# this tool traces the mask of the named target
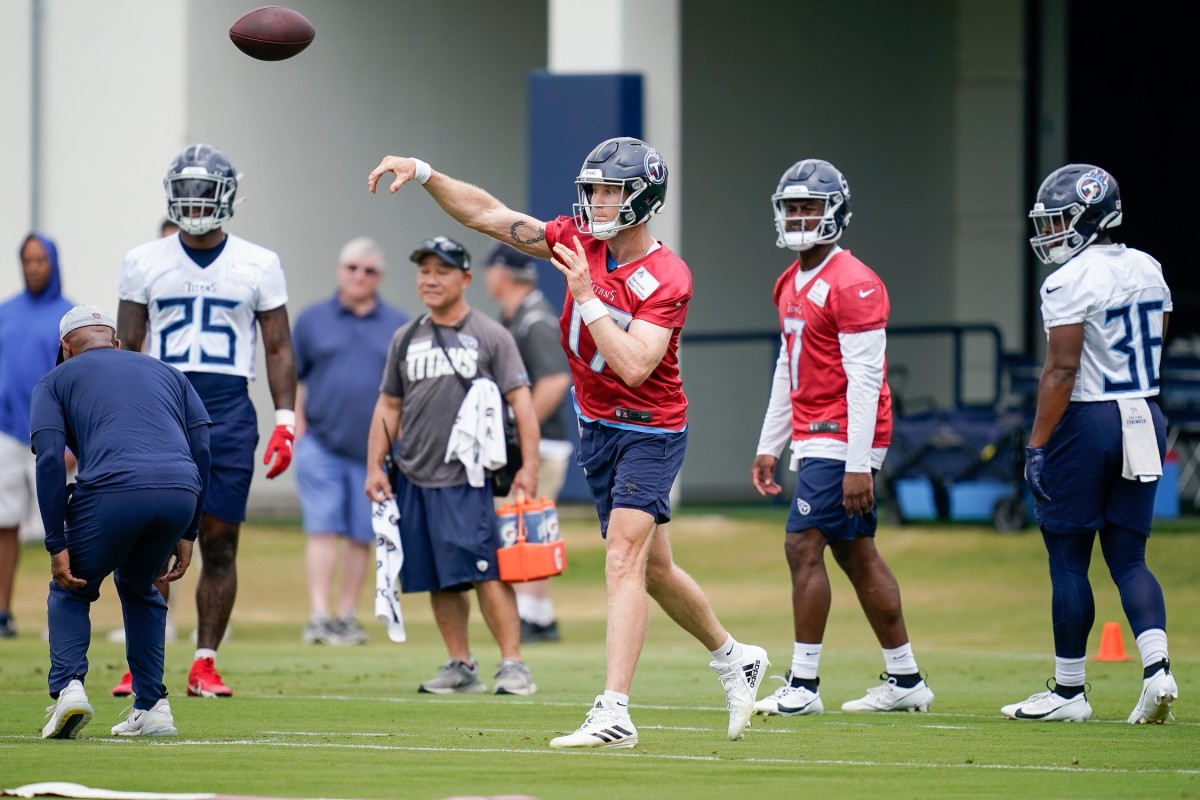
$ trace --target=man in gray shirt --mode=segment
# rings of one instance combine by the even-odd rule
[[[501,661],[495,675],[495,694],[532,695],[537,689],[520,655],[519,622],[513,588],[499,579],[496,554],[500,544],[491,485],[479,465],[464,463],[451,448],[452,434],[470,384],[478,378],[490,378],[514,411],[523,461],[512,488],[533,497],[537,489],[538,427],[525,370],[512,336],[498,322],[472,310],[463,295],[472,278],[469,255],[461,244],[442,236],[425,240],[409,257],[417,266],[417,290],[430,312],[397,330],[391,344],[369,435],[366,493],[376,503],[394,495],[383,461],[402,428],[403,442],[397,463],[405,479],[396,498],[401,517],[400,536],[404,557],[399,579],[403,593],[429,592],[435,617],[450,658],[437,675],[421,684],[418,691],[439,694],[486,691],[468,643],[469,589],[475,588],[485,621],[500,648]]]

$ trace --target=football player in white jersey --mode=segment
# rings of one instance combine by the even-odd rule
[[[173,161],[164,180],[169,218],[180,227],[180,234],[150,241],[131,250],[125,259],[119,286],[118,330],[123,348],[141,352],[149,324],[149,354],[184,371],[200,395],[213,422],[211,481],[200,526],[202,566],[197,586],[197,650],[188,681],[188,695],[214,698],[233,694],[215,669],[216,651],[225,633],[237,591],[236,549],[254,467],[254,453],[258,439],[256,415],[246,386],[254,377],[257,327],[261,328],[276,425],[266,449],[264,464],[272,463],[267,478],[281,474],[290,465],[295,419],[296,374],[286,305],[287,295],[284,274],[276,253],[221,230],[232,216],[239,177],[224,154],[209,144],[191,145]]]
[[[1047,690],[1000,709],[1006,718],[1043,721],[1087,721],[1093,712],[1085,694],[1086,645],[1096,615],[1088,571],[1096,535],[1137,643],[1144,669],[1142,690],[1128,723],[1163,723],[1179,691],[1170,669],[1163,592],[1144,560],[1165,449],[1164,421],[1157,401],[1161,356],[1172,300],[1159,263],[1145,253],[1112,242],[1108,231],[1123,221],[1117,181],[1103,169],[1089,164],[1070,164],[1051,173],[1042,184],[1030,215],[1035,233],[1029,243],[1043,263],[1061,265],[1044,281],[1039,294],[1048,343],[1033,427],[1026,453],[1025,475],[1036,502],[1036,514],[1049,557],[1055,661],[1054,683]]]

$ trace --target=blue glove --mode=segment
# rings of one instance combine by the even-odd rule
[[[1026,459],[1024,472],[1025,478],[1036,501],[1042,503],[1049,503],[1051,499],[1047,493],[1044,484],[1043,472],[1045,455],[1044,447],[1030,447],[1025,448]]]

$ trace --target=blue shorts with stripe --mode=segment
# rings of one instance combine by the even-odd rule
[[[1155,495],[1161,480],[1147,483],[1122,478],[1123,446],[1120,412],[1116,401],[1071,402],[1046,446],[1043,472],[1044,484],[1051,501],[1036,504],[1036,514],[1040,528],[1050,535],[1092,534],[1110,523],[1148,536],[1151,528]],[[1165,430],[1162,411],[1153,399],[1147,401],[1161,458],[1165,451]]]
[[[874,537],[877,527],[877,513],[874,507],[865,515],[847,516],[844,506],[843,482],[846,473],[844,461],[833,459],[807,458],[802,460],[798,474],[796,486],[785,530],[789,533],[798,533],[818,528],[829,542],[851,541],[859,537]]]
[[[633,508],[650,514],[658,524],[669,522],[671,516],[670,491],[683,462],[687,444],[687,430],[676,432],[651,432],[621,428],[579,420],[580,442],[578,450],[578,463],[583,469],[594,501],[601,526],[601,533],[605,537],[613,508]]]
[[[402,480],[397,495],[400,514],[400,536],[403,553],[400,581],[403,593],[438,591],[466,591],[476,582],[500,579],[496,556],[501,543],[497,527],[494,499],[490,484],[477,488],[466,484],[452,487],[424,488]]]
[[[255,408],[250,400],[245,379],[241,377],[188,371],[187,376],[203,402],[213,424],[210,429],[211,466],[209,487],[205,499],[204,512],[224,521],[239,524],[245,520],[247,501],[254,470],[255,452],[259,437]]]

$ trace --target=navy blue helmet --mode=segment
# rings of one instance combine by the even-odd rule
[[[575,222],[580,231],[589,233],[598,239],[609,239],[621,230],[646,221],[660,211],[666,195],[667,183],[667,169],[664,161],[656,150],[643,141],[628,137],[607,139],[592,150],[586,158],[575,182],[579,201],[573,207]],[[596,183],[622,186],[620,204],[593,204],[592,199],[592,188]],[[605,207],[616,208],[616,217],[608,221],[597,221],[595,211]]]
[[[1104,231],[1122,224],[1122,209],[1117,182],[1113,176],[1097,166],[1086,164],[1069,164],[1054,171],[1044,180],[1038,191],[1035,203],[1028,215],[1034,227],[1034,235],[1029,241],[1036,255],[1045,264],[1064,263],[1094,241]]]
[[[221,227],[225,222],[232,218],[239,176],[225,155],[217,148],[204,144],[191,145],[176,157],[170,166],[164,181],[168,204],[167,217],[188,234],[199,236]]]
[[[850,202],[850,188],[842,173],[829,162],[821,159],[804,159],[791,166],[782,176],[772,199],[776,227],[778,235],[777,246],[805,252],[818,244],[837,242],[851,219]],[[819,216],[788,215],[787,205],[789,201],[812,199],[821,200],[825,206]]]

